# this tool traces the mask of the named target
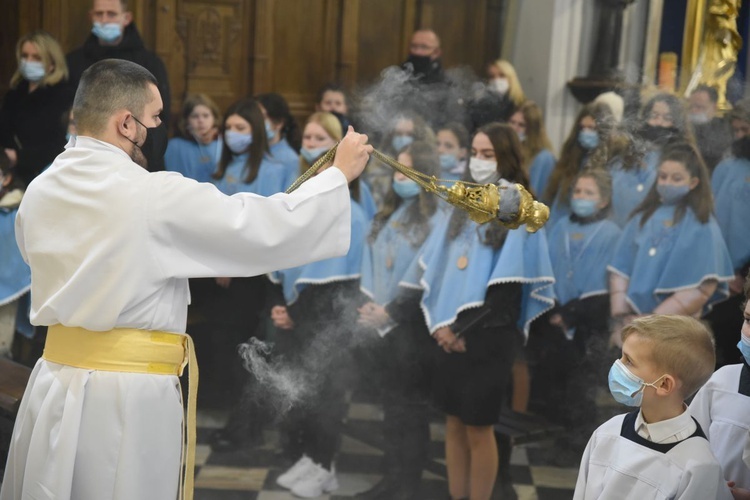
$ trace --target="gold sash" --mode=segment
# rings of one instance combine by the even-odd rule
[[[183,421],[183,443],[182,462],[184,467],[181,473],[180,497],[189,500],[193,499],[196,437],[196,401],[198,382],[198,367],[193,344],[191,337],[185,334],[123,328],[119,328],[106,332],[96,332],[76,327],[67,327],[60,324],[49,326],[43,357],[46,361],[84,369],[107,371],[181,376],[185,366],[188,366],[188,393],[187,416]]]

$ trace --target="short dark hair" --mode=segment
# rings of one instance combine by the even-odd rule
[[[691,95],[700,92],[705,92],[709,97],[710,101],[714,104],[718,104],[718,94],[717,90],[713,87],[703,84],[696,87],[691,93]]]
[[[335,92],[340,93],[344,96],[345,102],[348,106],[349,102],[349,97],[343,85],[333,82],[329,82],[319,89],[317,94],[317,98],[316,103],[320,103],[322,100],[326,92]]]
[[[94,64],[83,72],[75,97],[73,105],[73,113],[77,129],[86,132],[98,132],[104,129],[110,116],[119,110],[126,109],[135,114],[141,113],[147,104],[152,101],[152,96],[148,89],[148,84],[159,85],[153,74],[143,67],[130,61],[115,59],[105,59]]]

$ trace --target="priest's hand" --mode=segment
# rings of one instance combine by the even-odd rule
[[[369,159],[369,155],[373,151],[373,147],[367,143],[368,139],[367,135],[356,133],[350,125],[346,135],[338,145],[334,159],[333,165],[343,172],[349,183],[357,178],[363,171]]]
[[[735,500],[750,500],[750,490],[745,489],[736,487],[736,482],[730,481],[727,483]]]
[[[287,308],[284,306],[274,306],[271,311],[271,318],[275,327],[285,330],[290,330],[294,328],[294,323],[290,316],[289,316]]]

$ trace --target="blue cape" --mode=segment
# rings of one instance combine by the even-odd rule
[[[215,171],[220,159],[223,145],[220,138],[207,145],[198,144],[197,142],[178,137],[169,140],[164,159],[166,170],[178,172],[184,176],[200,182],[211,182],[211,176]]]
[[[8,304],[18,299],[30,289],[31,283],[31,274],[29,266],[24,261],[16,242],[14,224],[17,211],[17,207],[11,209],[5,208],[0,208],[0,306]]]
[[[245,164],[250,154],[244,154],[234,156],[227,168],[223,178],[213,181],[217,188],[225,194],[232,195],[241,192],[245,192],[254,193],[263,196],[269,196],[283,191],[288,187],[284,185],[286,172],[281,168],[279,164],[273,162],[266,157],[262,161],[257,175],[253,182],[249,183],[242,182],[246,173]]]
[[[428,239],[419,258],[419,265],[423,272],[419,283],[424,290],[421,305],[429,329],[432,334],[439,328],[454,323],[461,311],[483,306],[487,289],[493,285],[508,283],[523,283],[522,308],[518,326],[528,335],[530,324],[537,317],[554,306],[553,275],[544,229],[532,235],[525,230],[525,226],[509,232],[501,249],[496,251],[480,242],[479,233],[483,236],[488,226],[479,226],[467,220],[461,234],[450,242],[447,233],[450,217],[446,217]],[[459,269],[458,262],[461,257],[466,257],[467,263],[465,269]]]
[[[621,232],[620,228],[608,219],[584,224],[577,223],[567,218],[560,221],[549,233],[550,256],[555,278],[555,293],[560,304],[564,305],[574,299],[583,299],[596,295],[609,294],[607,266],[612,260]]]
[[[714,195],[716,218],[728,248],[734,271],[741,270],[750,260],[750,232],[747,227],[747,217],[750,212],[750,161],[745,159],[729,158],[720,163],[715,170],[712,177],[712,188]]]
[[[400,289],[399,284],[415,261],[421,246],[414,247],[404,234],[398,230],[406,214],[407,208],[417,201],[413,199],[405,202],[394,212],[379,233],[374,243],[365,246],[363,255],[361,285],[361,290],[378,304],[386,305],[398,296]],[[434,228],[438,220],[444,215],[439,209],[429,222],[430,228]]]
[[[285,137],[278,142],[269,147],[270,155],[270,159],[274,161],[284,172],[284,190],[290,186],[300,176],[300,165],[299,156],[289,144]]]
[[[613,193],[612,200],[612,220],[622,228],[626,225],[631,213],[643,200],[656,179],[659,160],[661,153],[660,149],[648,151],[644,158],[644,168],[625,170],[621,158],[614,159],[610,166],[610,172],[612,176]],[[638,190],[640,185],[642,189]]]
[[[536,198],[540,198],[544,194],[551,174],[556,164],[556,160],[551,151],[545,149],[539,152],[532,161],[529,169],[530,185]]]
[[[337,257],[271,273],[269,277],[272,282],[282,285],[284,297],[287,305],[294,304],[302,291],[309,285],[317,285],[359,279],[361,275],[363,249],[369,227],[369,224],[362,209],[356,202],[351,202],[351,241],[349,251],[345,256]]]
[[[705,224],[700,223],[690,208],[677,225],[672,224],[675,207],[662,205],[654,213],[644,226],[640,227],[641,213],[631,219],[623,230],[609,270],[629,279],[627,299],[638,314],[650,314],[662,301],[675,292],[698,287],[704,281],[713,279],[720,281],[716,292],[706,305],[708,310],[710,306],[728,296],[728,282],[734,275],[729,255],[718,225],[713,217]]]
[[[368,221],[372,221],[377,211],[377,207],[370,188],[361,176],[359,182],[360,197],[359,195],[359,203],[364,211]]]

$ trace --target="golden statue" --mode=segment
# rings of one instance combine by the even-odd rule
[[[543,227],[549,217],[549,207],[533,199],[532,195],[520,184],[501,186],[493,184],[479,184],[463,181],[448,181],[424,174],[402,164],[374,149],[372,156],[414,181],[427,191],[432,193],[449,203],[466,211],[470,219],[480,224],[495,222],[513,230],[525,224],[527,231],[532,233]],[[499,218],[501,191],[515,186],[519,197],[518,211],[509,219]],[[293,191],[322,168],[332,163],[338,144],[321,157],[286,190],[288,194]]]
[[[731,106],[726,99],[726,87],[728,81],[734,73],[738,57],[738,53],[742,46],[742,40],[737,29],[737,19],[741,5],[741,0],[709,0],[701,49],[697,65],[686,90],[688,94],[696,87],[701,84],[716,88],[719,98],[717,106],[719,110],[729,110]]]

